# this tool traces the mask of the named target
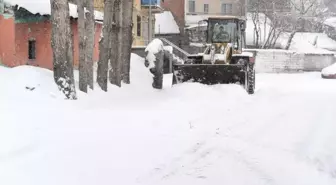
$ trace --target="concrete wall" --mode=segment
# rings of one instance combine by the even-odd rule
[[[292,72],[313,71],[320,71],[324,68],[334,63],[335,58],[333,54],[312,54],[298,53],[294,51],[280,50],[260,50],[246,49],[246,51],[256,51],[257,54],[256,59],[256,73],[267,73],[288,72]]]
[[[328,66],[329,66],[335,62],[335,57],[332,55],[314,54],[305,54],[304,57],[304,70],[307,71],[320,71],[324,68]]]

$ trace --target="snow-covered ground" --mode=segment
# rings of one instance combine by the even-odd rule
[[[327,185],[336,184],[336,108],[336,81],[322,79],[319,73],[285,74],[257,74],[257,94],[250,96],[238,85],[226,85],[208,86],[197,84],[182,84],[159,91],[151,88],[151,75],[143,64],[144,60],[132,54],[132,85],[124,85],[121,89],[110,86],[108,94],[97,89],[87,95],[79,93],[79,101],[65,101],[54,84],[51,71],[24,66],[11,69],[0,67],[0,185],[105,185],[117,184],[130,185],[178,185],[182,184],[205,185],[211,184],[250,185],[275,184],[284,185]]]

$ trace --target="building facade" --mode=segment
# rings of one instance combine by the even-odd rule
[[[132,46],[141,46],[145,45],[149,43],[150,33],[153,39],[154,36],[155,26],[155,16],[151,15],[152,25],[150,29],[149,21],[150,17],[149,10],[149,0],[133,0],[133,42]],[[152,4],[151,3],[151,8],[152,14],[161,13],[163,12],[163,10],[160,6],[160,4],[161,0],[151,0]],[[104,10],[104,0],[94,0],[94,5],[96,10],[103,12]],[[148,30],[151,29],[151,31]]]
[[[10,7],[4,7],[3,4],[0,14],[0,63],[6,66],[13,67],[21,65],[28,65],[37,66],[52,70],[53,68],[53,54],[51,46],[51,42],[52,26],[50,20],[50,15],[40,15],[31,13],[23,7],[18,8],[14,10]],[[76,69],[79,63],[78,59],[79,51],[79,47],[78,43],[79,39],[77,25],[77,19],[71,18],[71,25],[73,33],[73,38],[74,47],[73,49],[74,59],[73,63]],[[96,22],[95,27],[95,33],[94,46],[93,61],[97,61],[99,56],[99,43],[102,27],[101,23]]]
[[[295,2],[291,0],[248,0],[248,12],[256,12],[268,14],[272,14],[273,12],[282,13],[290,13],[292,10],[291,2]]]
[[[213,15],[225,15],[244,16],[245,14],[245,0],[185,0],[185,11],[186,15],[202,15],[206,14]]]
[[[180,28],[183,28],[185,24],[185,0],[164,0],[161,4],[162,8],[163,8],[168,11],[172,12],[173,15],[177,23]],[[183,32],[183,30],[180,31]]]

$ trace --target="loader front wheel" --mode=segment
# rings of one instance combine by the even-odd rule
[[[254,94],[255,90],[255,72],[254,65],[252,64],[248,64],[247,73],[247,89],[246,87],[248,94]]]

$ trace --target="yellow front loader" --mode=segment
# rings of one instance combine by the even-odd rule
[[[246,44],[245,30],[246,26],[246,20],[239,17],[229,16],[216,16],[214,17],[210,17],[206,20],[207,24],[206,37],[207,35],[206,44],[206,48],[203,53],[195,55],[189,55],[184,63],[173,64],[174,80],[175,83],[190,82],[197,82],[210,85],[217,84],[239,83],[244,87],[249,94],[254,94],[255,84],[254,54],[249,52],[243,52],[243,48],[245,48]]]

